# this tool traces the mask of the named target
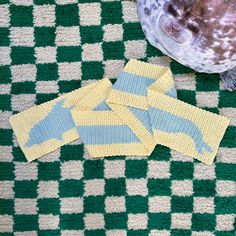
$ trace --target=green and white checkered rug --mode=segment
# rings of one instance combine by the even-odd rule
[[[236,190],[236,92],[225,91],[220,83],[218,74],[210,75],[194,72],[163,55],[146,41],[137,18],[135,3],[130,1],[94,0],[0,0],[0,212],[0,235],[33,236],[37,235],[90,236],[146,236],[188,235],[201,236],[235,236]],[[53,153],[29,164],[22,154],[8,121],[10,115],[27,108],[44,102],[96,80],[100,79],[105,75],[112,79],[116,78],[129,58],[136,58],[151,62],[170,66],[174,75],[178,90],[178,98],[189,103],[226,116],[232,120],[221,143],[219,152],[214,165],[208,166],[162,146],[158,146],[150,157],[121,157],[90,160],[80,141],[65,146]]]

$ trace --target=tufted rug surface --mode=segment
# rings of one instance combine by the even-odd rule
[[[146,41],[137,18],[135,3],[130,1],[96,0],[0,0],[0,236],[34,236],[38,235],[89,236],[146,236],[188,235],[199,236],[235,236],[236,192],[236,93],[224,90],[217,74],[196,73],[165,56]],[[178,91],[178,99],[230,118],[231,122],[221,143],[215,163],[211,167],[159,145],[149,157],[115,157],[93,160],[89,156],[79,140],[31,163],[27,163],[18,145],[8,120],[11,115],[37,104],[50,100],[60,95],[100,79],[106,74],[113,82],[130,57],[157,64],[170,66],[174,76]]]

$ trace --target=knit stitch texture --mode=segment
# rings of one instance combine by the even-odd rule
[[[236,124],[236,93],[224,90],[217,74],[196,73],[163,55],[146,41],[137,18],[135,3],[129,1],[69,0],[0,0],[0,6],[0,216],[0,236],[12,236],[61,235],[65,236],[78,235],[114,236],[137,235],[165,236],[169,235],[218,236],[234,236],[235,226],[235,205],[236,142],[235,138]],[[220,145],[219,152],[213,165],[208,166],[159,144],[149,157],[113,157],[91,161],[82,143],[78,141],[71,143],[38,160],[28,163],[20,149],[9,123],[9,116],[33,106],[41,104],[106,76],[113,82],[130,58],[136,58],[152,63],[170,66],[176,83],[178,99],[190,104],[230,118],[231,122]]]

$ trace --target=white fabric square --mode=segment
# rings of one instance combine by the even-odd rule
[[[50,162],[59,161],[60,155],[60,149],[58,149],[54,151],[45,155],[44,156],[43,158],[39,158],[38,161],[41,162]]]
[[[127,236],[127,234],[125,230],[107,230],[106,232],[106,236]]]
[[[61,235],[62,236],[84,236],[84,231],[82,230],[62,230],[60,231]]]
[[[224,197],[235,196],[236,192],[236,183],[234,181],[218,180],[216,182],[216,190],[217,194],[221,197]]]
[[[170,65],[171,59],[167,56],[152,56],[154,57],[150,57],[148,60],[148,63],[150,63],[162,66],[166,66],[170,67]]]
[[[145,40],[131,40],[133,41],[129,41],[125,42],[125,57],[128,59],[133,59],[131,58],[138,59],[145,57],[146,52],[147,44]]]
[[[217,222],[216,226],[216,230],[221,231],[229,231],[234,230],[235,215],[231,214],[225,215],[217,215],[216,218],[216,222]]]
[[[179,74],[173,75],[177,90],[188,90],[195,91],[196,89],[196,76],[193,72],[192,74]]]
[[[171,152],[172,160],[175,161],[191,162],[195,161],[194,160],[194,159],[190,157],[180,153],[181,152],[174,151],[176,150],[171,150]]]
[[[14,208],[17,215],[23,215],[21,214],[30,215],[36,215],[37,213],[38,208],[37,205],[37,199],[31,199],[27,198],[23,199],[19,198],[16,198],[14,201]]]
[[[158,212],[170,212],[171,208],[170,197],[166,196],[156,196],[154,197],[149,197],[149,212],[155,213]]]
[[[105,178],[116,178],[125,177],[125,161],[123,160],[117,160],[113,161],[109,160],[104,160],[105,168],[104,172]]]
[[[13,216],[8,215],[4,214],[6,215],[1,215],[0,226],[0,233],[5,233],[10,232],[8,233],[13,233],[13,224],[14,224],[13,220]]]
[[[98,213],[94,214],[86,214],[84,218],[85,228],[89,230],[101,229],[104,228],[105,222],[104,223],[104,218],[103,214],[99,214]]]
[[[58,196],[58,191],[59,193],[58,186],[58,182],[56,181],[39,181],[38,188],[38,197],[41,198],[57,198]]]
[[[35,43],[34,42],[34,28],[32,27],[12,27],[10,31],[10,36],[11,46],[18,46],[33,47]]]
[[[61,164],[61,178],[62,180],[69,179],[74,179],[78,180],[82,178],[83,174],[83,165],[82,161],[66,161]]]
[[[176,180],[172,181],[172,194],[178,196],[189,196],[193,195],[193,184],[192,180]]]
[[[59,216],[50,214],[45,215],[41,214],[39,214],[39,228],[42,230],[44,230],[57,229],[59,224]]]
[[[9,111],[5,111],[1,110],[0,113],[0,128],[5,129],[11,129],[11,125],[10,124],[9,119],[12,114],[13,113]],[[0,157],[3,155],[3,154],[8,154],[7,150],[6,148],[6,153],[5,152],[3,153],[2,154],[0,150]],[[2,146],[2,147],[9,148],[9,146]],[[1,160],[2,162],[2,159],[0,158]],[[0,149],[1,151],[1,148]]]
[[[104,193],[104,189],[105,183],[104,179],[94,179],[92,180],[86,180],[85,183],[85,188],[84,186],[85,192],[85,196],[87,196],[94,195],[92,196],[103,195]]]
[[[0,94],[10,94],[11,92],[11,84],[1,84],[0,89]]]
[[[61,202],[60,207],[60,212],[63,214],[68,214],[79,213],[83,212],[83,199],[78,197],[71,197],[67,198],[61,198],[60,201]]]
[[[191,224],[192,214],[188,213],[175,213],[171,214],[171,228],[174,229],[191,229]]]
[[[147,214],[128,214],[128,229],[136,230],[141,229],[145,229],[147,228],[147,224],[148,220]]]
[[[11,64],[11,60],[10,56],[11,50],[9,47],[0,47],[0,66],[3,65],[9,65]],[[0,6],[1,8],[1,4]]]
[[[126,186],[128,195],[137,195],[146,196],[148,193],[147,184],[147,180],[145,179],[127,179],[126,182]]]
[[[4,5],[0,5],[0,27],[9,27],[10,23],[10,16],[9,5],[7,4],[2,4]]]
[[[24,162],[16,162],[15,165],[15,179],[18,180],[36,180],[38,177],[38,171],[37,162],[33,162],[29,164],[30,163]]]
[[[236,108],[227,108],[223,107],[225,108],[220,108],[219,111],[220,115],[225,116],[230,119],[230,125],[235,126],[236,126]]]
[[[37,47],[35,48],[36,62],[37,64],[44,63],[52,63],[56,62],[56,57],[57,51],[55,47],[51,47],[50,46],[46,47]]]
[[[11,0],[9,1],[15,5],[17,5],[28,6],[33,5],[33,0]]]
[[[78,0],[55,0],[58,5],[64,5],[69,4],[78,3]]]
[[[57,81],[37,81],[36,84],[36,93],[39,94],[39,93],[41,94],[58,93],[59,91],[59,87]],[[43,159],[46,157],[42,158]]]
[[[126,210],[125,201],[125,197],[106,197],[105,202],[105,209],[106,213],[119,212],[125,212]]]
[[[13,159],[14,158],[12,154],[12,146],[0,146],[0,156],[1,162],[11,162]],[[0,111],[0,116],[1,118],[2,114]]]
[[[149,234],[149,236],[170,236],[170,231],[166,230],[151,230]]]
[[[58,66],[59,80],[68,80],[66,81],[75,80],[81,80],[81,62],[72,62],[70,63],[66,62],[64,63],[59,63]]]
[[[202,213],[200,214],[205,213],[214,214],[214,198],[206,197],[194,197],[194,201],[193,205],[194,213]]]
[[[13,112],[14,111],[22,111],[27,109],[35,105],[36,99],[36,95],[34,94],[21,94],[17,95],[12,95],[11,100],[11,104]]]
[[[207,231],[197,232],[193,231],[192,234],[192,236],[215,236],[215,234],[211,232]]]
[[[25,231],[23,232],[16,232],[15,231],[14,236],[38,236],[38,235],[37,231]]]
[[[136,2],[126,1],[122,1],[122,6],[123,18],[124,22],[138,22],[137,8],[137,4]]]
[[[101,21],[101,7],[100,3],[82,3],[84,4],[79,4],[79,7],[80,23],[83,26],[85,26],[100,25]]]
[[[164,161],[158,161],[150,160],[152,161],[148,161],[148,177],[151,178],[156,178],[160,179],[169,178],[170,176],[170,162]]]
[[[79,26],[67,27],[58,26],[56,30],[56,39],[55,41],[57,46],[79,46],[81,42],[80,35],[80,31]]]
[[[125,62],[122,60],[108,60],[104,62],[105,68],[105,77],[112,78],[117,78],[120,72],[123,70]]]
[[[50,5],[46,4],[48,5],[35,5],[33,10],[34,22],[34,26],[39,27],[51,27],[55,25],[55,5]]]
[[[14,185],[14,181],[0,181],[0,195],[2,199],[13,199],[14,197],[13,187]]]
[[[108,42],[117,41],[122,41],[123,37],[123,28],[121,24],[108,24],[104,26],[103,27],[104,32],[103,39],[103,40]]]
[[[15,65],[10,67],[11,71],[12,78],[12,82],[18,82],[31,81],[35,81],[36,79],[36,71],[37,73],[36,65],[30,64],[25,64],[21,65]]]
[[[94,44],[84,44],[82,47],[82,60],[85,61],[102,61],[103,59],[103,53],[101,45],[101,43],[98,43]]]
[[[216,92],[197,92],[196,95],[197,106],[202,107],[209,107],[211,108],[218,107],[219,97],[219,93],[218,91]]]
[[[214,163],[213,165],[206,165],[203,163],[197,163],[194,167],[194,178],[197,179],[204,179],[204,180],[208,179],[212,180],[216,178],[215,173],[215,167]]]
[[[218,162],[228,163],[232,163],[236,164],[236,157],[235,159],[236,148],[226,148],[220,147],[218,151],[217,157],[216,160]]]

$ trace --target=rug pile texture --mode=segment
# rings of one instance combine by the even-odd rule
[[[236,192],[236,93],[224,90],[217,74],[196,73],[165,56],[146,41],[137,18],[135,3],[130,1],[93,0],[0,0],[0,236],[34,236],[38,235],[89,236],[146,236],[188,235],[199,236],[235,236]],[[130,57],[161,65],[170,66],[176,83],[178,96],[180,100],[230,118],[231,122],[220,145],[219,151],[214,164],[209,166],[158,144],[150,157],[112,157],[93,161],[79,140],[29,164],[20,149],[9,122],[9,117],[13,114],[49,100],[107,76],[113,83]]]

